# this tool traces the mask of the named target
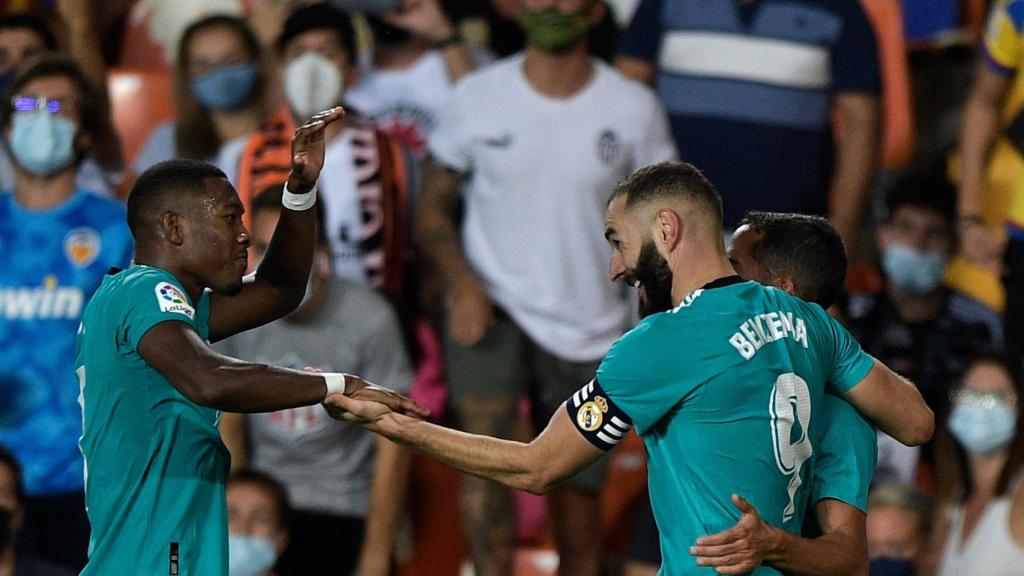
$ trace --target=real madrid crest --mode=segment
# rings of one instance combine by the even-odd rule
[[[603,415],[608,409],[607,400],[600,396],[597,396],[592,400],[581,405],[577,413],[577,424],[584,431],[591,432],[600,428],[603,422]]]
[[[93,263],[100,252],[101,246],[100,236],[96,230],[87,227],[75,228],[66,234],[63,243],[64,251],[68,261],[77,267],[82,268],[86,267]]]

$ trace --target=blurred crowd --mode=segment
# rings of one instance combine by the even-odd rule
[[[727,228],[736,228],[751,210],[826,215],[845,241],[850,257],[845,293],[832,309],[868,352],[914,382],[936,415],[937,437],[922,448],[908,448],[881,433],[866,525],[872,575],[1010,576],[1024,567],[1024,388],[1024,0],[637,0],[2,0],[0,4],[0,254],[0,576],[72,574],[85,563],[89,530],[84,508],[79,387],[85,376],[71,371],[81,311],[109,268],[130,265],[133,242],[123,214],[124,197],[137,176],[160,161],[181,157],[205,160],[222,170],[244,201],[254,263],[265,253],[277,221],[295,127],[314,112],[343,103],[348,116],[328,129],[325,165],[320,180],[321,238],[305,299],[289,317],[215,345],[224,354],[279,366],[354,373],[409,394],[463,430],[511,438],[532,438],[566,397],[590,379],[610,344],[636,321],[634,295],[608,278],[608,251],[603,237],[605,202],[615,184],[643,165],[676,158],[697,165],[722,192]],[[624,461],[606,458],[538,502],[475,479],[436,472],[399,446],[332,420],[317,406],[264,414],[223,414],[220,431],[233,456],[228,498],[232,574],[455,574],[420,549],[437,530],[463,542],[466,561],[479,576],[524,574],[523,544],[557,550],[561,574],[655,574],[659,560],[642,483],[620,482]],[[431,497],[460,508],[453,526],[435,526]]]

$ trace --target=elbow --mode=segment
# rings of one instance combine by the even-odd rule
[[[542,495],[546,494],[554,488],[562,478],[551,473],[549,468],[543,467],[539,469],[531,471],[525,474],[521,483],[515,488],[529,492],[535,495]]]
[[[187,398],[194,403],[201,406],[216,408],[221,400],[220,395],[220,387],[216,385],[215,378],[210,377],[204,373],[206,371],[201,371],[190,373],[182,378],[175,387]]]
[[[925,406],[919,419],[911,445],[915,446],[924,444],[932,439],[934,433],[935,419],[933,411],[929,408]]]

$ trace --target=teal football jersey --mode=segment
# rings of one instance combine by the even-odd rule
[[[689,295],[675,310],[650,316],[615,343],[598,370],[595,389],[604,390],[613,405],[632,420],[647,449],[650,497],[661,537],[663,562],[660,575],[715,574],[714,569],[698,567],[688,551],[698,538],[731,528],[740,517],[730,498],[734,492],[751,502],[767,522],[798,535],[809,498],[815,438],[820,438],[821,406],[826,389],[839,394],[861,382],[874,363],[843,328],[817,305],[809,304],[776,289],[733,278],[721,279]],[[774,569],[760,567],[753,574],[778,574]]]
[[[867,512],[868,495],[877,460],[877,434],[875,428],[847,401],[827,393],[823,399],[821,435],[814,457],[814,473],[810,498],[812,505],[823,499],[829,498],[838,500]]]
[[[208,338],[209,298],[207,293],[194,305],[176,278],[164,270],[145,266],[137,266],[106,278],[86,308],[79,332],[76,365],[83,416],[83,434],[80,444],[85,460],[87,510],[92,529],[88,562],[82,576],[122,574],[201,576],[227,576],[227,522],[225,487],[230,458],[218,432],[219,411],[194,404],[138,355],[138,345],[144,334],[159,322],[182,321],[196,330],[204,339]]]

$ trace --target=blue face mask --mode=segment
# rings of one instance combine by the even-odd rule
[[[1005,447],[1012,441],[1016,432],[1017,415],[1013,407],[1004,403],[997,403],[993,405],[955,404],[949,416],[948,426],[951,433],[969,453],[982,455],[989,454]]]
[[[255,576],[272,568],[276,562],[277,555],[272,543],[265,538],[243,534],[229,533],[229,576]]]
[[[75,158],[74,141],[78,128],[76,123],[57,114],[43,110],[15,112],[12,118],[9,144],[16,163],[29,173],[39,176],[47,176],[57,173],[71,165]]]
[[[871,558],[869,566],[869,576],[914,576],[916,569],[914,562],[907,559],[903,559],[883,557]]]
[[[238,109],[249,100],[255,86],[257,78],[257,66],[251,63],[219,67],[193,79],[191,84],[193,93],[202,106],[209,109],[223,111]]]
[[[882,262],[882,267],[888,279],[903,290],[915,294],[926,294],[937,288],[945,275],[946,259],[943,255],[935,252],[922,252],[901,244],[896,244],[887,249],[883,255]]]

